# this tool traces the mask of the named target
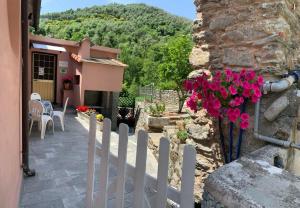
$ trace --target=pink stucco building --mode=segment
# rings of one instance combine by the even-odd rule
[[[30,92],[38,92],[43,98],[55,103],[63,105],[67,97],[70,99],[69,106],[75,106],[86,105],[96,109],[107,117],[111,118],[115,128],[116,126],[116,114],[118,93],[121,91],[124,71],[126,65],[117,60],[120,50],[106,47],[93,45],[87,37],[80,42],[62,40],[46,37],[30,35],[30,49],[28,61],[29,65],[28,82]],[[62,81],[67,78],[71,80],[71,87],[66,89]]]
[[[62,104],[66,97],[70,97],[70,105],[76,106],[83,105],[93,106],[100,109],[104,109],[105,105],[104,100],[107,99],[109,93],[118,92],[121,90],[124,71],[126,65],[117,60],[120,50],[99,46],[92,46],[90,40],[86,38],[80,42],[69,41],[39,36],[30,35],[30,40],[29,67],[30,71],[28,79],[30,80],[29,85],[30,91],[40,93],[43,97],[56,103]],[[64,89],[63,80],[66,77],[72,80],[72,87],[69,89]],[[98,99],[99,95],[102,98]]]
[[[23,174],[31,174],[28,165],[28,100],[31,92],[39,92],[43,98],[58,104],[63,104],[66,97],[70,97],[70,105],[74,106],[83,105],[88,105],[96,108],[114,121],[114,115],[117,105],[118,92],[121,90],[124,70],[126,65],[117,60],[120,50],[94,45],[87,38],[79,42],[61,40],[31,35],[27,32],[30,25],[37,28],[38,23],[41,0],[1,0],[0,5],[0,44],[2,48],[0,52],[0,85],[1,89],[0,98],[1,113],[0,122],[1,129],[0,134],[0,208],[11,208],[18,207]],[[68,77],[72,82],[72,88],[65,88],[62,81]]]

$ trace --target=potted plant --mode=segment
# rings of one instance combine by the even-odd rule
[[[239,135],[236,154],[236,160],[240,155],[240,150],[242,141],[243,133],[249,126],[250,115],[246,111],[247,102],[256,103],[262,95],[261,90],[264,80],[262,76],[257,74],[253,69],[243,69],[239,71],[234,71],[228,68],[221,71],[213,71],[212,74],[205,73],[191,80],[186,80],[184,84],[186,89],[191,95],[186,103],[189,108],[196,111],[201,107],[207,110],[208,114],[213,117],[219,119],[220,140],[225,163],[233,161],[233,130],[234,126],[239,127]],[[222,121],[229,123],[229,153],[226,152],[224,141],[224,135],[222,129],[223,125]]]
[[[72,88],[72,77],[71,76],[67,76],[63,78],[63,84],[64,90],[71,90]]]

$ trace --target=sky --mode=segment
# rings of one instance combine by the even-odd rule
[[[105,5],[111,3],[129,4],[132,3],[143,3],[161,8],[162,9],[176,15],[185,17],[192,20],[195,18],[195,7],[192,0],[42,0],[42,7],[41,12],[42,14],[50,12],[57,12],[64,11],[70,9],[82,8],[97,5]]]

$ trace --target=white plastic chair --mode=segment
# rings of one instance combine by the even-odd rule
[[[48,115],[43,115],[44,109],[44,108],[41,102],[36,100],[30,100],[29,103],[30,122],[29,136],[31,134],[32,128],[34,122],[38,122],[39,129],[41,130],[41,139],[44,139],[45,134],[47,125],[49,121],[52,125],[52,130],[54,134],[54,123],[52,118]]]
[[[31,100],[36,100],[41,101],[41,97],[40,94],[36,93],[32,93],[31,96]]]
[[[53,118],[56,117],[58,117],[60,120],[62,131],[64,131],[64,117],[66,110],[69,98],[68,96],[65,102],[63,111],[53,111]]]

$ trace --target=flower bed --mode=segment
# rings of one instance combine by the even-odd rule
[[[97,129],[101,131],[103,130],[103,121],[104,117],[103,115],[96,112],[96,110],[89,108],[86,106],[80,106],[76,108],[77,114],[78,117],[83,120],[89,123],[90,119],[90,115],[94,114],[96,115],[96,119]]]

